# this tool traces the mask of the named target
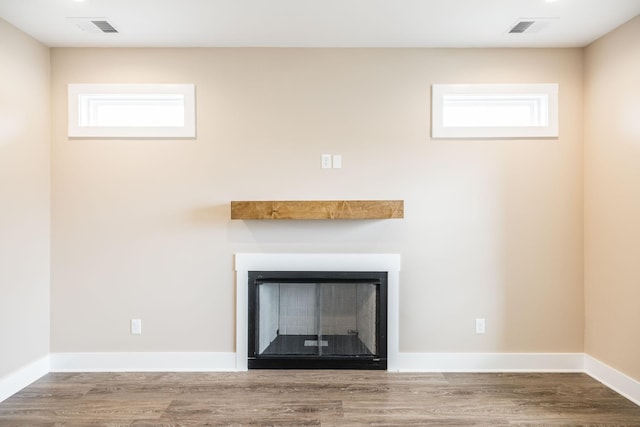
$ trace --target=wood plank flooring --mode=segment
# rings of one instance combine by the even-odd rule
[[[327,371],[254,370],[241,373],[89,373],[49,374],[0,404],[0,426],[40,427],[67,426],[359,426],[630,426],[640,426],[640,408],[584,374],[460,374],[438,373],[426,374],[390,373],[383,371]]]

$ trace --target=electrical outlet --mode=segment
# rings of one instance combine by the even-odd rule
[[[475,325],[476,333],[479,334],[484,334],[486,329],[485,319],[483,318],[477,318],[475,321]]]
[[[141,319],[131,319],[131,334],[140,334],[142,333],[141,326]]]

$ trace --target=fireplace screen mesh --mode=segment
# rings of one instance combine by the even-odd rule
[[[259,310],[258,337],[258,355],[292,355],[361,356],[377,354],[376,333],[376,285],[369,283],[262,283],[258,289]]]
[[[320,273],[308,272],[304,274],[288,272],[250,272],[249,295],[249,367],[304,367],[305,360],[331,360],[331,368],[347,367],[381,369],[386,368],[386,273]],[[349,360],[348,365],[336,363],[341,359]],[[316,364],[311,367],[323,367]],[[278,360],[284,361],[281,365]]]

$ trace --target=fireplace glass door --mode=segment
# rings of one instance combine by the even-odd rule
[[[321,367],[386,369],[386,273],[337,273],[263,272],[250,274],[249,357],[249,367],[282,368]],[[379,275],[385,276],[383,281]]]

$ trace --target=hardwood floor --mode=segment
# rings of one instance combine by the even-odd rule
[[[401,374],[382,371],[279,371],[253,370],[245,373],[93,373],[49,374],[0,404],[0,426],[203,426],[208,425],[251,426],[425,426],[640,426],[640,408],[584,374]]]

